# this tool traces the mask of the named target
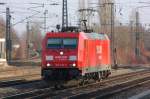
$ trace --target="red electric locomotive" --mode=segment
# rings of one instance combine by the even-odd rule
[[[51,80],[69,80],[75,78],[82,77],[99,80],[100,79],[109,76],[111,68],[110,55],[110,41],[107,36],[106,34],[96,33],[87,33],[81,32],[77,33],[71,32],[50,32],[48,33],[47,33],[42,43],[42,66],[41,70],[42,72],[41,74],[44,79]]]

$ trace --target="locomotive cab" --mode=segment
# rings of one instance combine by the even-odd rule
[[[62,33],[62,35],[59,34],[61,33],[48,33],[45,38],[42,45],[43,45],[42,58],[43,62],[42,63],[42,76],[44,79],[53,80],[66,80],[74,78],[80,75],[80,71],[77,68],[78,50],[78,44],[79,38],[78,33],[71,35],[67,33]]]

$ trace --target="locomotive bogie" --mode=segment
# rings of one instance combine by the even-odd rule
[[[68,69],[64,68],[59,69],[55,68],[51,68],[53,69],[42,69],[42,76],[44,79],[45,80],[57,80],[55,81],[61,80],[65,81],[73,79],[77,79],[77,77],[81,76],[81,71],[80,71],[76,68],[66,68]]]

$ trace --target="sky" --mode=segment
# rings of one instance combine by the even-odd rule
[[[10,7],[11,14],[12,18],[11,22],[13,27],[16,29],[19,34],[20,34],[26,30],[26,23],[28,19],[31,23],[33,23],[36,21],[38,21],[41,25],[42,26],[41,29],[41,31],[43,27],[44,13],[46,9],[48,11],[47,16],[47,31],[49,31],[54,28],[57,24],[61,24],[61,18],[62,4],[62,0],[0,0],[0,2],[6,3],[6,5],[0,5],[0,16],[4,18],[5,20],[5,13],[6,7]],[[150,6],[150,0],[115,0],[115,4],[116,14],[117,20],[118,20],[124,24],[129,24],[129,22],[131,18],[131,14],[132,10],[140,6]],[[77,10],[78,4],[78,0],[68,0],[69,18],[69,24],[76,25],[78,21],[78,14],[79,14]],[[140,14],[140,21],[144,24],[149,24],[150,22],[150,17],[149,19],[150,13],[149,11],[150,7],[143,7],[138,9]],[[144,2],[149,2],[149,4],[147,3],[141,3]],[[57,5],[52,5],[54,4],[59,4]],[[44,6],[42,5],[43,3],[44,5]]]
[[[149,13],[150,5],[150,0],[116,0],[116,9],[118,9],[117,16],[119,20],[125,22],[126,24],[126,22],[128,23],[132,18],[133,20],[132,16],[133,18],[133,11],[138,10],[140,15],[140,22],[143,24],[150,23],[150,18],[149,20],[150,12]],[[121,14],[120,16],[119,12],[121,12]],[[120,10],[121,8],[121,11]]]
[[[0,16],[4,18],[5,20],[5,13],[6,7],[9,7],[11,12],[12,19],[11,20],[12,25],[19,33],[20,34],[26,30],[26,26],[27,20],[30,21],[31,24],[35,22],[39,22],[40,25],[41,23],[41,30],[43,30],[44,26],[43,22],[44,20],[44,13],[46,10],[48,11],[46,16],[47,24],[47,31],[50,31],[53,27],[54,29],[57,24],[61,24],[61,19],[62,5],[62,0],[28,0],[0,0],[0,2],[8,3],[5,5],[0,5]],[[68,6],[69,12],[68,10],[69,18],[69,24],[76,24],[77,16],[76,14],[78,14],[77,11],[77,7],[78,3],[79,2],[75,1],[68,0],[68,4],[70,5],[71,4],[73,6]],[[52,5],[54,4],[59,4],[57,5]]]

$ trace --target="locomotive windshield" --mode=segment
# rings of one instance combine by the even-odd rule
[[[49,39],[48,39],[47,43],[47,47],[50,48],[60,48],[61,47],[61,43],[62,43],[61,39],[57,38],[51,38]]]
[[[79,41],[75,38],[62,38],[64,39],[60,38],[49,38],[47,42],[47,48],[68,48],[75,49],[77,46],[77,41]]]

